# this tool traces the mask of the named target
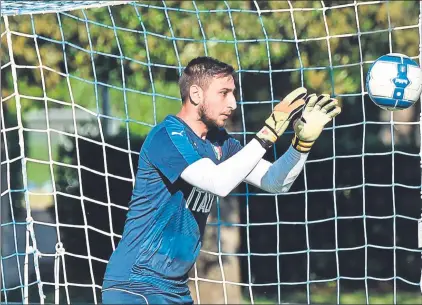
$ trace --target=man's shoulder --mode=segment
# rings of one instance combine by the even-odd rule
[[[171,116],[167,116],[165,119],[153,127],[148,134],[147,138],[152,138],[156,136],[156,135],[160,135],[166,132],[167,132],[169,126],[173,125],[174,123],[172,122],[173,120]]]
[[[172,115],[168,115],[164,120],[152,128],[145,140],[145,144],[149,145],[152,142],[160,142],[168,140],[169,136],[177,134],[182,135],[184,131],[184,126],[176,117]]]

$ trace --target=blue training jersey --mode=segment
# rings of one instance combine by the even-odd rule
[[[185,168],[201,158],[210,158],[216,165],[228,159],[242,148],[241,144],[222,128],[209,131],[206,140],[201,139],[178,117],[169,115],[149,133],[141,149],[135,183],[122,238],[109,261],[105,275],[103,288],[116,286],[146,294],[151,294],[167,292],[190,297],[187,285],[188,273],[193,266],[199,253],[208,216],[212,206],[216,199],[215,195],[205,192],[185,182],[179,177]]]

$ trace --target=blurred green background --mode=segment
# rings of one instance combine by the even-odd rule
[[[293,88],[303,85],[311,92],[332,94],[342,102],[343,112],[335,122],[336,128],[325,131],[311,153],[307,168],[295,184],[291,195],[267,196],[250,186],[240,186],[231,198],[239,205],[222,215],[210,219],[210,231],[235,227],[238,241],[235,251],[248,254],[238,257],[238,271],[231,271],[238,282],[259,284],[252,288],[256,303],[265,302],[363,303],[369,300],[371,304],[393,303],[422,304],[419,288],[420,268],[416,234],[420,208],[419,121],[420,103],[405,111],[390,113],[375,106],[365,93],[364,83],[367,70],[375,59],[390,52],[403,53],[418,61],[420,39],[419,32],[419,3],[415,1],[360,2],[346,1],[206,1],[149,1],[115,6],[73,10],[68,12],[13,16],[8,18],[10,28],[21,108],[17,109],[6,34],[1,37],[3,137],[9,145],[3,148],[9,161],[20,154],[17,139],[18,113],[22,115],[28,189],[40,195],[30,197],[33,208],[45,208],[62,223],[73,224],[86,222],[81,215],[81,206],[95,200],[127,207],[139,150],[143,140],[153,126],[181,108],[177,80],[181,69],[195,56],[209,55],[233,65],[238,72],[239,108],[227,129],[245,144],[261,125],[276,100],[281,98]],[[124,208],[114,211],[112,228],[108,224],[110,211],[93,205],[90,214],[97,218],[92,226],[121,234],[124,219]],[[66,250],[85,255],[84,242],[86,231],[61,228]],[[72,264],[68,259],[69,282],[93,284],[85,260],[76,260]],[[110,238],[96,237],[89,240],[93,255],[107,259],[112,252]],[[288,132],[265,158],[275,160],[287,147],[292,135]],[[92,289],[80,290],[75,286],[72,300],[92,302]],[[10,173],[12,181],[10,189],[20,190],[24,180],[19,167]],[[105,264],[101,263],[95,273],[96,292],[98,296]],[[19,211],[24,204],[22,191],[16,191],[13,209]],[[249,287],[240,290],[242,301],[251,302]],[[109,174],[127,178],[113,185]],[[10,298],[20,299],[19,289],[10,289]],[[251,254],[256,253],[277,253],[270,258]],[[86,168],[108,174],[94,176]],[[238,217],[237,223],[222,220],[234,216]],[[81,174],[69,164],[82,166]],[[300,250],[298,255],[279,255]],[[273,221],[278,224],[253,226]],[[0,26],[5,34],[4,17]],[[281,282],[302,284],[277,285]],[[208,302],[222,301],[211,297]],[[212,234],[209,243],[216,243]],[[55,190],[59,195],[49,195]]]

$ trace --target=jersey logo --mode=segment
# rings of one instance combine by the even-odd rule
[[[194,186],[187,200],[186,201],[186,208],[188,208],[194,212],[201,212],[206,214],[210,212],[215,198],[215,195],[212,194],[201,190],[195,187]]]
[[[178,135],[183,136],[183,132],[185,132],[183,130],[179,132],[173,131],[172,131],[171,135]]]
[[[221,147],[216,145],[212,145],[215,155],[218,161],[219,160],[221,159],[223,152],[222,154],[222,149]]]

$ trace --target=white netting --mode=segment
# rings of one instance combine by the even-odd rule
[[[192,296],[201,303],[319,302],[394,303],[420,301],[419,251],[416,236],[420,207],[420,102],[410,109],[393,114],[379,109],[368,98],[364,84],[367,69],[376,58],[390,52],[404,53],[418,61],[421,54],[420,15],[419,2],[395,1],[267,1],[182,2],[172,1],[129,2],[111,1],[2,1],[2,118],[1,261],[1,300],[7,302],[101,302],[100,292],[105,265],[121,236],[127,204],[136,173],[137,158],[144,136],[169,113],[174,113],[181,107],[176,78],[188,61],[197,55],[210,55],[234,65],[239,75],[239,109],[228,130],[245,144],[260,126],[276,100],[293,87],[304,85],[313,91],[330,93],[343,102],[343,113],[326,129],[313,150],[303,173],[289,193],[275,196],[243,184],[228,198],[218,202],[210,217],[204,246],[199,260],[191,274]],[[291,139],[290,130],[266,158],[273,160],[282,154]]]

